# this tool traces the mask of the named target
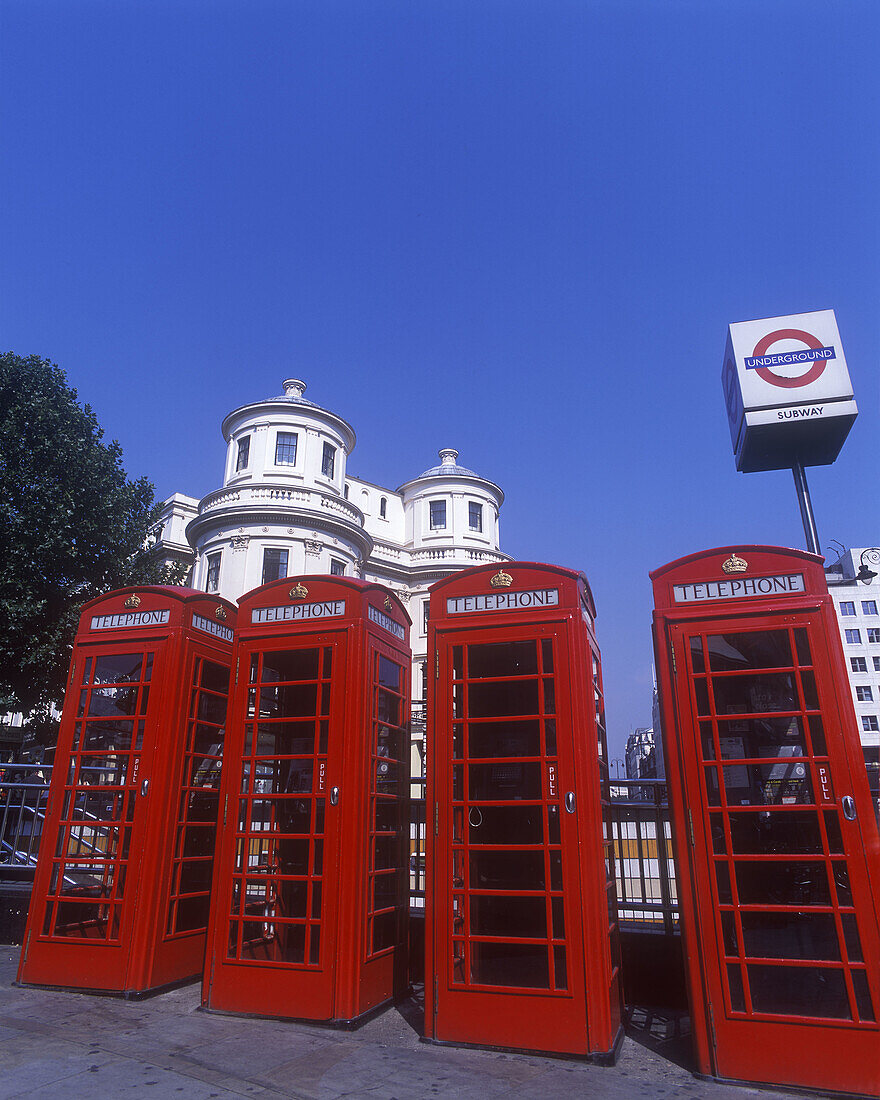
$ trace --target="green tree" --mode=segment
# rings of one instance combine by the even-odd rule
[[[28,714],[45,744],[49,706],[62,700],[69,657],[81,605],[106,591],[132,584],[180,583],[180,571],[164,567],[146,547],[161,506],[154,503],[154,488],[145,477],[130,482],[123,468],[119,442],[102,443],[103,432],[90,406],[82,407],[59,366],[39,358],[4,353],[0,355],[0,696],[11,708]]]

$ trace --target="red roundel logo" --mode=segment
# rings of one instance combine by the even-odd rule
[[[825,370],[828,360],[816,359],[804,374],[793,377],[786,377],[774,373],[771,367],[756,367],[756,373],[765,381],[780,388],[796,388],[805,386],[817,380]],[[756,345],[752,355],[756,358],[765,356],[770,348],[776,343],[783,340],[798,340],[811,349],[822,349],[823,343],[807,331],[795,329],[781,329],[770,333],[763,337]]]

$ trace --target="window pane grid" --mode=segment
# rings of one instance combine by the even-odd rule
[[[851,938],[858,961],[850,961],[842,921],[855,919],[845,861],[835,850],[838,842],[828,831],[833,823],[839,833],[835,804],[818,801],[817,765],[828,760],[805,630],[790,629],[728,635],[703,635],[690,637],[690,689],[692,705],[699,718],[703,795],[710,810],[714,848],[712,885],[729,1010],[737,1014],[791,1018],[818,1017],[852,1024],[874,1010],[856,995],[854,974],[864,971],[856,932]],[[739,697],[716,686],[737,677],[752,695],[752,709],[743,708]],[[787,646],[792,656],[787,663],[767,659],[769,651]],[[741,661],[750,671],[718,669],[719,661]],[[783,804],[767,795],[772,782],[782,782]],[[771,681],[770,676],[782,673],[786,680]],[[729,705],[723,710],[716,706],[721,699]]]
[[[451,981],[458,985],[492,988],[516,986],[551,993],[567,990],[566,943],[563,918],[562,851],[559,829],[558,766],[555,741],[555,683],[551,647],[543,653],[537,640],[511,647],[481,646],[453,647],[453,690],[462,722],[454,721],[452,813]],[[532,684],[535,690],[520,697],[530,705],[520,706],[514,715],[502,702],[499,713],[493,711],[500,699],[491,689],[509,689]],[[550,797],[547,775],[552,775],[557,793]],[[511,663],[525,665],[525,674],[509,667]]]
[[[225,685],[227,694],[230,672],[228,667],[197,656],[194,665],[181,789],[179,800],[170,894],[167,911],[166,936],[206,930],[210,905],[211,879],[218,817],[220,777],[228,695],[212,688]],[[205,721],[206,713],[216,721]]]
[[[405,928],[404,912],[408,903],[408,819],[404,812],[409,775],[404,691],[405,679],[404,669],[399,663],[378,652],[372,654],[371,714],[372,732],[370,766],[371,781],[369,819],[366,924],[366,959],[396,948],[401,942]]]
[[[251,656],[249,678],[250,682],[240,800],[237,809],[234,871],[227,954],[239,962],[313,968],[320,966],[325,818],[324,784],[326,780],[332,647],[261,653]]]
[[[115,942],[119,938],[140,758],[154,653],[139,652],[120,654],[103,654],[84,663],[70,765],[62,798],[62,810],[42,928],[42,936]]]

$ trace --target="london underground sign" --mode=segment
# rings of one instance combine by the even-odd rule
[[[858,413],[833,310],[730,324],[722,374],[722,380],[737,468],[744,472],[831,463],[836,457]]]
[[[773,385],[784,388],[800,388],[818,379],[824,371],[827,360],[835,358],[834,347],[824,347],[816,337],[805,331],[794,329],[777,330],[762,338],[756,346],[751,357],[746,357],[745,363],[746,369],[755,369],[763,380]],[[804,350],[768,354],[769,349],[778,342],[785,340],[804,341]],[[775,373],[773,367],[807,363],[806,373],[789,376]]]

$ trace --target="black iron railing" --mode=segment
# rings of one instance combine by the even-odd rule
[[[659,931],[669,934],[678,932],[678,906],[665,783],[659,780],[613,780],[611,784],[612,804],[612,832],[616,869],[619,921],[624,928]],[[51,766],[1,765],[0,770],[0,881],[32,882],[45,815]],[[423,913],[425,904],[425,857],[428,822],[425,798],[425,779],[419,776],[411,782],[410,849],[410,907],[413,914]]]
[[[34,874],[45,815],[51,766],[0,764],[0,881],[15,882],[32,882]]]

